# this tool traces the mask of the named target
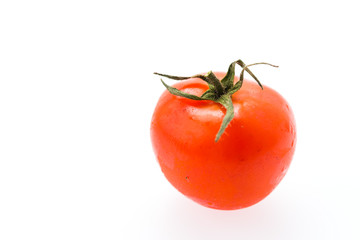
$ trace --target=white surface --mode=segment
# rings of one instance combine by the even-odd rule
[[[360,20],[356,1],[171,1],[0,1],[0,239],[255,239],[360,239],[359,176],[359,109],[360,97],[358,24]],[[258,204],[243,210],[228,212],[207,209],[192,202],[173,189],[163,176],[153,154],[149,136],[150,119],[158,97],[164,89],[154,71],[182,75],[189,75],[210,70],[225,71],[230,62],[240,57],[247,63],[265,61],[280,65],[279,70],[264,66],[253,67],[262,82],[280,92],[290,103],[296,116],[298,132],[298,144],[293,162],[286,177],[270,196]]]

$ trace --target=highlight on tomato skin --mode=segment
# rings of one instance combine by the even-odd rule
[[[193,95],[199,97],[204,95],[209,89],[209,82],[197,78],[187,78],[173,85],[171,91],[166,91],[161,95],[154,112],[151,123],[151,138],[154,151],[162,171],[167,179],[177,190],[197,203],[210,208],[225,210],[233,210],[248,207],[257,203],[269,195],[282,179],[289,168],[296,146],[296,128],[293,113],[289,105],[283,97],[273,89],[263,85],[259,86],[258,82],[233,77],[232,84],[242,81],[241,88],[230,94],[231,106],[224,106],[221,101],[209,99],[194,99]],[[226,116],[232,117],[219,138],[215,141],[224,122]],[[224,79],[229,73],[220,72],[213,75],[218,79]],[[177,95],[184,92],[193,99]],[[227,94],[226,90],[221,94]]]

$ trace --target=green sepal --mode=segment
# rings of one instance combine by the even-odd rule
[[[234,109],[231,97],[231,95],[226,94],[224,95],[223,95],[218,99],[215,101],[225,107],[226,111],[226,113],[224,117],[220,128],[216,136],[215,141],[216,142],[218,141],[233,118],[234,118]]]
[[[154,74],[161,76],[162,76],[175,80],[186,80],[192,78],[199,78],[206,82],[208,85],[212,93],[210,97],[210,100],[214,100],[218,98],[222,95],[223,95],[225,90],[224,89],[220,81],[215,75],[212,71],[210,71],[205,75],[200,74],[189,77],[176,76],[170,75],[154,72]],[[208,93],[205,94],[208,95]],[[215,95],[215,96],[212,95],[216,94]],[[205,100],[207,99],[202,99]]]
[[[242,68],[243,68],[240,76],[244,74],[244,71],[247,71],[254,79],[263,90],[263,87],[259,80],[257,78],[251,71],[251,70],[247,67],[252,65],[254,64],[248,65],[246,65],[243,61],[239,59],[237,62]]]
[[[240,75],[240,77],[239,81],[235,83],[233,87],[228,91],[228,94],[232,95],[233,94],[239,90],[242,86],[244,78],[243,79],[243,75],[244,74]]]
[[[227,91],[232,88],[234,84],[235,70],[236,61],[234,62],[232,62],[229,67],[226,76],[221,80],[221,84],[224,86],[225,90],[226,91]]]
[[[163,84],[171,94],[178,96],[184,97],[189,99],[196,100],[206,100],[202,98],[195,95],[189,94],[179,90],[175,88],[168,85],[161,79],[161,81]]]
[[[212,100],[215,101],[217,97],[215,92],[211,89],[210,89],[206,91],[201,95],[201,98],[208,100]]]
[[[159,73],[155,72],[153,73],[160,76],[162,76],[175,80],[186,80],[192,78],[199,78],[203,80],[209,84],[211,84],[207,78],[206,77],[206,76],[200,74],[189,77],[176,76],[164,74]]]
[[[214,92],[216,93],[217,97],[219,97],[225,93],[224,87],[223,86],[220,81],[215,75],[212,71],[209,71],[205,76],[207,80],[208,78],[209,83],[213,85],[214,87]]]

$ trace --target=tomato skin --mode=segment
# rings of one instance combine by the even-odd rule
[[[232,96],[235,116],[217,143],[215,137],[219,129],[225,113],[224,107],[211,101],[196,101],[173,95],[166,90],[161,96],[155,109],[151,124],[151,138],[154,151],[163,173],[170,183],[183,194],[204,206],[217,209],[230,210],[243,208],[253,205],[267,196],[279,183],[284,176],[291,162],[295,150],[296,138],[295,120],[291,109],[285,99],[275,91],[265,85],[263,91],[256,83],[245,80],[241,89]],[[180,90],[199,96],[208,89],[207,83],[197,79],[192,79],[172,85]],[[220,80],[226,73],[215,73]]]

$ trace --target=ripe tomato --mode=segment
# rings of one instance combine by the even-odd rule
[[[158,102],[154,112],[151,124],[151,138],[155,154],[162,171],[170,183],[182,193],[191,199],[207,207],[226,210],[245,208],[258,202],[267,196],[279,183],[288,169],[295,149],[296,137],[295,123],[292,111],[285,99],[271,88],[264,86],[263,90],[254,82],[245,79],[241,89],[232,95],[234,114],[233,118],[218,141],[214,141],[216,135],[223,120],[226,110],[221,104],[208,100],[197,101],[174,95],[167,91],[163,93]],[[172,86],[186,93],[200,96],[209,88],[205,81],[192,78]],[[214,74],[221,79],[227,74],[220,72]],[[240,81],[235,76],[234,81]]]

